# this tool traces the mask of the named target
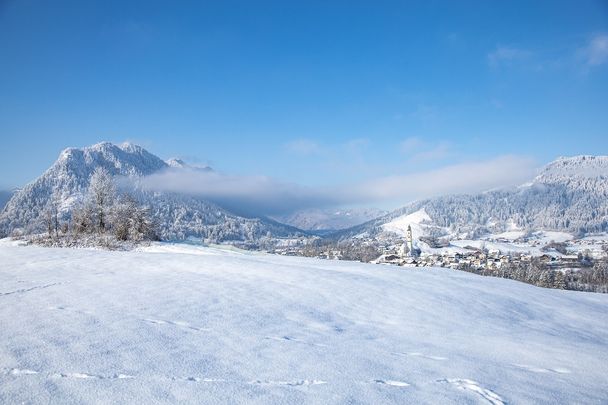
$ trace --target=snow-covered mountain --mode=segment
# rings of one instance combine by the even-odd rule
[[[419,201],[387,214],[375,209],[310,210],[275,219],[288,225],[264,218],[247,218],[235,214],[213,203],[192,196],[136,190],[128,190],[148,206],[159,224],[161,237],[165,239],[182,239],[190,237],[203,237],[215,241],[257,241],[265,236],[284,237],[305,235],[298,228],[313,230],[339,229],[333,237],[344,238],[365,235],[373,237],[394,235],[402,237],[410,224],[416,236],[444,236],[473,239],[488,233],[497,234],[514,231],[523,232],[541,230],[567,232],[573,234],[608,231],[608,156],[579,156],[570,158],[560,158],[544,167],[534,179],[518,188],[489,191],[481,194],[447,196]],[[30,232],[40,230],[42,226],[41,215],[54,193],[61,203],[60,209],[64,218],[69,218],[71,208],[81,200],[88,187],[90,177],[96,167],[103,167],[116,177],[137,178],[164,170],[194,170],[211,171],[208,167],[191,166],[178,159],[164,161],[139,146],[127,143],[120,145],[103,142],[90,147],[66,149],[44,174],[15,193],[0,214],[0,233],[9,234],[15,230]]]
[[[608,178],[608,156],[587,156],[586,155],[573,157],[561,157],[550,163],[544,167],[534,181],[535,183],[554,184],[566,184],[573,188],[581,189],[586,188],[592,184],[594,188],[597,182],[602,183],[604,189],[608,188],[606,181]]]
[[[88,187],[91,175],[97,167],[103,167],[117,178],[136,178],[165,170],[183,168],[207,171],[211,168],[195,168],[180,160],[173,159],[166,162],[139,146],[128,143],[117,145],[103,141],[90,147],[65,149],[54,164],[38,178],[15,193],[0,214],[0,231],[7,235],[17,229],[25,233],[39,231],[42,225],[41,215],[54,194],[60,202],[60,210],[64,218],[69,218],[71,209],[81,200]],[[140,201],[148,206],[159,225],[161,237],[165,239],[183,239],[189,237],[204,237],[214,241],[252,241],[268,235],[278,237],[300,235],[304,234],[297,229],[262,218],[245,218],[234,214],[214,204],[195,197],[168,193],[147,192],[129,189]],[[132,184],[137,182],[122,182]]]
[[[200,171],[204,172],[208,172],[212,171],[212,168],[208,166],[199,166],[191,165],[187,163],[181,159],[177,158],[171,158],[165,161],[165,162],[169,167],[177,169],[184,169]]]
[[[407,205],[384,216],[352,228],[335,233],[334,237],[345,238],[365,235],[373,237],[377,236],[404,235],[408,225],[415,229],[414,233],[420,236],[444,236],[473,239],[487,233],[497,234],[513,230],[528,231],[542,230],[567,232],[573,234],[608,231],[608,156],[577,156],[568,158],[560,158],[544,167],[537,176],[528,183],[516,188],[490,191],[478,194],[452,195],[418,201]]]
[[[311,209],[298,211],[294,213],[282,216],[274,217],[277,221],[294,226],[301,229],[314,231],[337,230],[349,228],[387,214],[387,211],[382,210],[375,208],[352,208],[348,209]]]

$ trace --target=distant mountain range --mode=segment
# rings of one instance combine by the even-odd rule
[[[576,234],[608,231],[608,156],[578,156],[569,158],[560,158],[544,167],[537,176],[528,183],[515,188],[495,190],[477,194],[454,195],[417,201],[389,213],[376,209],[305,210],[273,219],[244,217],[211,202],[192,196],[174,193],[145,191],[137,188],[137,181],[128,182],[131,188],[127,190],[148,207],[158,223],[161,237],[166,240],[178,240],[193,237],[219,242],[233,241],[244,242],[257,242],[265,238],[310,237],[312,232],[334,239],[369,238],[401,238],[410,225],[417,237],[423,236],[474,239],[489,233],[497,234],[509,231],[526,232],[540,230],[561,231]],[[54,164],[38,178],[14,193],[0,193],[0,206],[5,205],[0,214],[0,233],[7,235],[14,231],[39,232],[43,229],[42,214],[54,192],[60,201],[60,212],[64,219],[68,219],[72,208],[81,201],[88,187],[90,177],[96,167],[104,167],[119,180],[123,178],[136,179],[165,170],[177,170],[181,169],[211,171],[210,167],[193,167],[178,159],[164,161],[139,146],[128,143],[120,145],[103,142],[90,147],[65,149]],[[11,199],[4,205],[2,199]]]
[[[166,162],[137,145],[127,143],[120,145],[104,142],[89,147],[64,149],[54,164],[38,178],[15,193],[0,214],[0,229],[5,234],[10,234],[16,230],[27,233],[42,231],[42,213],[55,192],[61,202],[60,211],[65,219],[69,218],[71,210],[83,197],[88,187],[90,176],[97,167],[105,167],[113,176],[134,179],[172,168],[192,168],[181,160],[173,159]],[[305,232],[290,226],[265,218],[247,218],[236,215],[210,202],[191,196],[168,193],[150,192],[135,189],[128,191],[150,208],[151,213],[159,225],[160,236],[167,240],[177,240],[191,237],[202,238],[217,242],[229,241],[252,242],[264,237],[291,237],[304,236]],[[212,169],[206,167],[194,169],[207,171]]]
[[[274,217],[277,221],[294,226],[301,229],[311,231],[323,231],[327,232],[349,228],[387,214],[387,211],[374,208],[351,208],[349,209],[312,209],[299,211],[287,215]]]
[[[577,156],[559,158],[544,167],[537,176],[528,183],[515,188],[489,191],[483,193],[446,196],[418,201],[363,224],[331,234],[333,238],[342,239],[369,237],[402,237],[409,225],[418,236],[428,236],[473,239],[489,233],[497,234],[508,231],[519,230],[523,232],[541,230],[561,231],[577,235],[588,233],[608,231],[608,156]]]

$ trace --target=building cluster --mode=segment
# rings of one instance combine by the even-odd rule
[[[453,252],[447,251],[443,253],[423,253],[418,256],[404,255],[393,252],[389,252],[382,255],[374,262],[380,264],[390,264],[409,267],[443,267],[457,269],[467,268],[480,269],[490,269],[494,270],[499,269],[503,266],[509,264],[517,265],[523,263],[528,263],[532,261],[533,256],[527,253],[502,253],[498,250],[491,250],[487,251],[477,250],[471,250],[467,252]],[[573,267],[578,267],[585,265],[584,258],[579,255],[556,255],[544,254],[538,257],[542,263],[556,268]]]
[[[463,248],[450,246],[449,242],[443,247],[431,245],[435,247],[422,252],[414,242],[410,226],[407,231],[400,243],[393,240],[361,239],[356,242],[344,243],[309,243],[310,241],[296,239],[284,240],[280,243],[268,248],[266,251],[280,255],[313,257],[332,260],[351,260],[408,267],[439,267],[470,270],[499,270],[505,266],[516,267],[534,262],[548,269],[575,269],[591,266],[594,260],[608,258],[608,239],[599,235],[590,239],[578,239],[561,242],[542,243],[535,240],[525,244],[518,242],[516,251],[503,251],[496,249],[485,249],[483,242],[481,247],[468,246]],[[422,236],[418,241],[429,244]],[[497,244],[498,240],[487,241]],[[502,245],[507,245],[506,240]]]

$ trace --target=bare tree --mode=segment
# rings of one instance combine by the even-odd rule
[[[104,233],[108,225],[108,219],[109,213],[114,203],[115,197],[115,185],[111,174],[104,168],[98,166],[93,173],[90,180],[89,191],[89,198],[93,206],[95,218],[94,223],[99,233]]]
[[[45,208],[43,212],[43,220],[47,230],[49,238],[53,236],[53,210],[50,203]]]
[[[55,236],[57,239],[59,235],[59,207],[61,198],[57,190],[55,190],[52,195],[50,199],[47,203],[45,208],[43,212],[43,220],[46,226],[49,237]]]
[[[157,224],[150,214],[148,207],[139,205],[135,205],[135,213],[132,221],[131,236],[132,239],[137,241],[146,240],[158,240],[157,229]]]
[[[137,208],[137,202],[130,195],[123,195],[118,199],[111,212],[111,220],[114,234],[118,240],[126,241],[131,237],[134,219],[135,219]]]
[[[56,238],[60,237],[59,236],[59,210],[61,203],[61,195],[58,189],[54,189],[51,199],[53,219],[53,226]]]
[[[93,232],[93,221],[94,211],[92,206],[90,202],[85,200],[73,209],[72,214],[72,224],[74,233],[77,235]]]
[[[158,239],[156,232],[156,225],[150,216],[148,208],[140,205],[131,195],[125,194],[119,198],[112,210],[111,221],[114,234],[118,240],[132,240],[136,241],[147,240],[153,240]]]

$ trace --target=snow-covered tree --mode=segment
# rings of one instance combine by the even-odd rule
[[[566,280],[564,275],[562,271],[557,271],[555,275],[554,282],[554,288],[561,289],[566,289]]]
[[[126,194],[119,198],[112,208],[110,221],[111,221],[113,232],[116,238],[123,241],[130,240],[138,241],[145,240],[153,240],[158,238],[156,234],[156,225],[150,215],[147,207],[140,205],[136,199],[130,195]]]
[[[102,167],[97,167],[92,174],[88,191],[88,197],[93,206],[94,220],[95,228],[101,233],[105,232],[105,231],[108,226],[108,218],[111,209],[114,203],[116,191],[114,181],[108,170]]]
[[[61,200],[59,193],[55,190],[46,205],[44,209],[42,217],[48,233],[49,237],[53,236],[58,237],[59,235],[59,208]]]
[[[132,227],[132,219],[134,218],[137,207],[137,202],[132,198],[128,196],[121,196],[113,207],[112,212],[111,219],[113,227],[113,232],[117,239],[124,241],[129,240]]]
[[[86,201],[75,206],[72,211],[72,226],[73,230],[76,235],[88,233],[93,232],[94,228],[93,220],[94,214],[93,207],[89,201]]]

